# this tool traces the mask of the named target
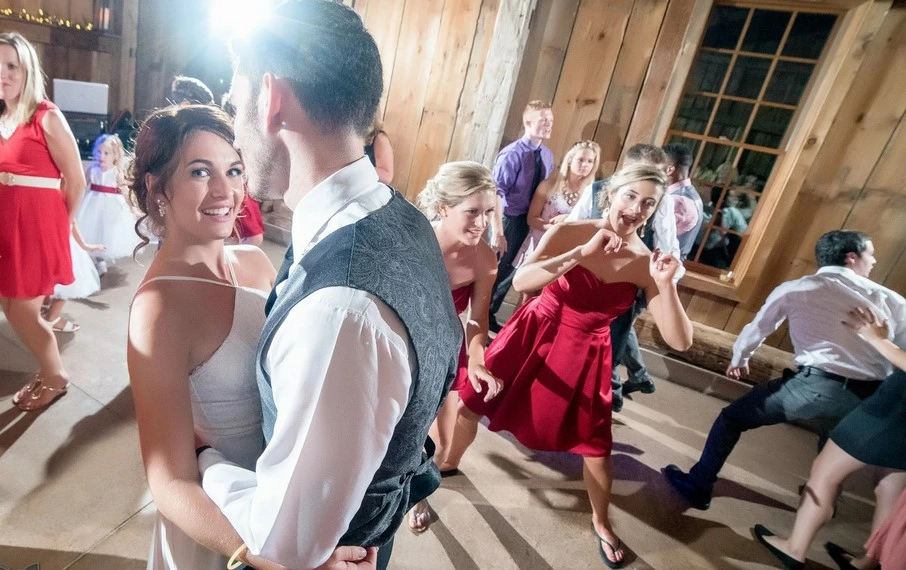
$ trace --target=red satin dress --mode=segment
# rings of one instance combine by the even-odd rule
[[[70,232],[69,216],[61,190],[3,184],[0,178],[0,297],[26,299],[52,294],[56,284],[67,285],[74,281],[69,238]],[[58,108],[47,100],[39,104],[29,123],[19,126],[7,141],[0,139],[0,173],[61,179],[61,172],[51,157],[41,123],[44,116],[49,110]]]
[[[468,377],[468,365],[467,340],[465,337],[460,352],[457,374],[450,391],[460,391],[464,386],[469,384]],[[463,313],[468,307],[472,294],[474,283],[460,287],[452,291],[454,305],[458,314]]]
[[[566,451],[590,457],[609,456],[612,448],[611,338],[610,323],[628,310],[635,301],[637,286],[627,282],[605,283],[583,267],[577,266],[546,287],[540,295],[530,300],[515,313],[491,344],[485,355],[487,369],[504,382],[504,390],[488,403],[469,385],[460,390],[460,396],[467,407],[474,412],[489,418],[491,431],[509,431],[525,446],[535,450]]]

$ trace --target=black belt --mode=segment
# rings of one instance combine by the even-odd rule
[[[805,376],[816,376],[843,383],[844,387],[863,399],[873,393],[881,384],[881,380],[864,380],[854,379],[838,374],[826,371],[813,366],[798,366],[798,373]]]

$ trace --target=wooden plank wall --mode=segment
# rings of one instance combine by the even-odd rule
[[[133,22],[124,39],[114,30],[106,34],[53,27],[25,22],[14,18],[0,19],[0,28],[21,33],[34,44],[47,79],[48,95],[53,98],[53,79],[58,78],[109,84],[109,112],[113,114],[122,109],[132,109],[134,96],[135,42],[134,34],[138,0],[124,0],[116,5],[118,19]],[[14,0],[7,5],[17,11],[24,9],[31,14],[36,14],[42,9],[46,14],[70,20],[80,24],[94,21],[95,0]]]
[[[345,0],[359,14],[374,37],[381,53],[384,76],[384,91],[379,112],[392,143],[394,154],[394,173],[393,186],[413,200],[442,163],[458,159],[462,151],[462,127],[468,123],[474,110],[474,96],[481,75],[500,0]]]

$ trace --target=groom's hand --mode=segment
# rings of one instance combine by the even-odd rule
[[[328,560],[315,570],[376,570],[377,554],[378,549],[375,547],[364,548],[356,546],[341,546],[336,548]]]

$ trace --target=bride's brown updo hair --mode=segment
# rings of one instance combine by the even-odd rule
[[[127,180],[133,204],[141,210],[142,214],[136,224],[136,232],[143,242],[136,248],[136,252],[149,243],[149,236],[145,234],[146,230],[159,237],[164,235],[164,217],[160,212],[168,207],[170,202],[166,192],[171,178],[179,162],[179,156],[185,143],[190,136],[198,132],[210,132],[222,138],[232,146],[235,139],[231,117],[220,108],[204,105],[192,105],[180,107],[176,105],[156,110],[143,124],[136,139],[133,160],[130,166]]]

